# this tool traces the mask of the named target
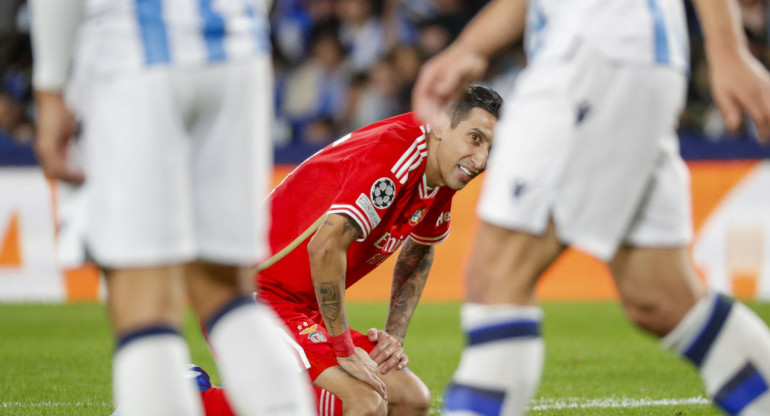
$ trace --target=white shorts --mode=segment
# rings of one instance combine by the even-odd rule
[[[621,242],[637,246],[685,246],[692,237],[689,182],[689,174],[679,154],[675,129],[685,98],[686,77],[681,73],[666,67],[624,65],[609,61],[586,45],[581,44],[567,62],[542,64],[527,68],[520,77],[496,129],[494,149],[490,158],[478,210],[481,219],[494,225],[535,234],[543,234],[550,219],[554,221],[559,239],[564,243],[587,252],[605,261],[611,259]]]
[[[69,94],[82,125],[78,146],[87,181],[61,200],[60,255],[66,265],[79,264],[88,255],[101,266],[113,268],[147,267],[200,260],[233,265],[250,265],[266,254],[267,213],[259,206],[268,189],[272,172],[272,150],[269,124],[272,120],[272,71],[269,55],[246,61],[219,64],[193,69],[157,68],[76,82]]]

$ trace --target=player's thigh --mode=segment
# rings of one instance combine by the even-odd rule
[[[467,301],[484,304],[511,303],[526,305],[534,303],[534,287],[540,275],[565,248],[558,240],[553,224],[548,225],[544,233],[540,235],[517,231],[482,222],[478,229],[467,271]]]
[[[686,246],[674,247],[644,247],[624,245],[619,249],[614,257],[609,263],[624,309],[629,318],[643,328],[658,336],[663,336],[672,330],[703,295],[705,291],[704,285],[699,280],[691,264]]]
[[[160,267],[128,269],[113,269],[105,270],[107,289],[107,304],[111,320],[116,333],[124,333],[131,330],[159,324],[180,328],[182,321],[182,307],[184,303],[185,290],[182,265]]]
[[[202,256],[209,260],[233,264],[251,264],[266,253],[265,237],[268,223],[267,211],[262,202],[270,188],[272,173],[272,145],[269,127],[272,121],[272,84],[270,63],[268,57],[213,67],[199,74],[203,108],[191,128],[193,139],[193,163],[196,234]]]
[[[387,404],[383,398],[368,384],[353,377],[338,366],[333,366],[324,370],[313,382],[316,386],[328,391],[337,397],[341,400],[346,414],[377,415],[387,415]]]
[[[96,80],[89,87],[88,99],[81,110],[82,126],[82,144],[85,150],[84,165],[87,178],[82,190],[84,197],[83,212],[85,227],[82,238],[92,256],[103,266],[112,268],[153,266],[185,262],[193,258],[195,249],[190,202],[192,193],[189,184],[189,141],[184,130],[181,113],[171,84],[172,72],[163,70],[151,70],[113,78]]]
[[[218,312],[237,297],[250,296],[253,290],[253,284],[252,275],[247,267],[238,267],[200,261],[196,261],[187,264],[185,268],[185,276],[191,303],[201,319],[208,320],[214,313]]]

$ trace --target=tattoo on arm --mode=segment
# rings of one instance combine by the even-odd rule
[[[345,235],[349,234],[355,239],[359,238],[362,234],[361,228],[353,219],[346,215],[342,215],[343,219],[342,230],[342,234]],[[323,225],[332,227],[338,224],[328,216],[323,220]]]
[[[415,243],[410,239],[404,244],[398,257],[394,271],[390,304],[390,308],[385,329],[388,333],[396,337],[403,343],[408,325],[424,288],[432,263],[434,255],[433,247]]]
[[[355,238],[359,238],[362,234],[362,232],[358,224],[351,218],[346,216],[345,218],[346,220],[343,226],[343,233],[345,234],[352,233]]]
[[[332,320],[336,320],[339,315],[341,307],[341,298],[338,289],[335,284],[329,284],[324,283],[315,285],[318,298],[318,302],[323,316]]]

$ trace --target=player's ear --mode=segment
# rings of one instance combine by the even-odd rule
[[[449,116],[444,112],[442,112],[435,122],[435,125],[431,125],[431,130],[435,139],[442,140],[445,134],[451,125]]]

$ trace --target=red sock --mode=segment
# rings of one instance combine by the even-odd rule
[[[314,385],[313,386],[317,403],[318,416],[342,416],[342,403],[340,399],[329,392]]]
[[[225,396],[223,388],[211,388],[201,393],[206,416],[235,416],[229,405]],[[342,403],[340,399],[329,392],[313,385],[319,416],[342,416]]]
[[[225,396],[223,388],[211,388],[201,393],[205,412],[205,416],[235,416]]]

